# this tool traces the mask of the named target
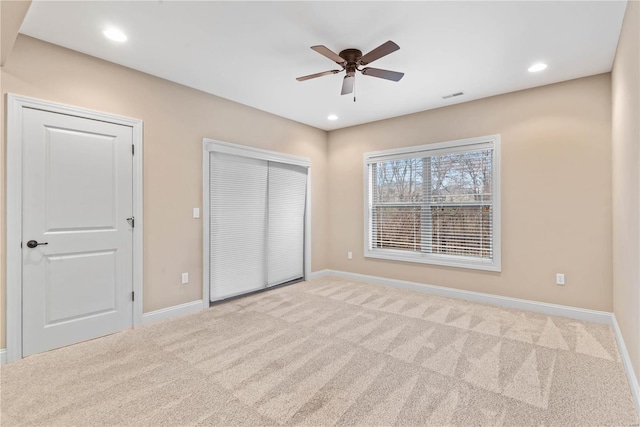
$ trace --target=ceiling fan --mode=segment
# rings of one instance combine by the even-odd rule
[[[369,67],[359,68],[400,49],[398,45],[392,41],[387,41],[364,56],[360,50],[352,48],[346,49],[337,54],[332,51],[323,45],[313,46],[310,48],[328,58],[341,66],[341,69],[331,70],[305,76],[299,77],[295,80],[303,81],[327,75],[336,74],[346,70],[346,74],[343,80],[341,95],[353,93],[356,70],[365,75],[376,77],[397,82],[404,76],[404,73]]]

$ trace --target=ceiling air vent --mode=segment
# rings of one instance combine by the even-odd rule
[[[456,93],[455,93],[443,96],[442,99],[448,99],[454,97],[460,96],[464,94],[463,92],[458,92]]]

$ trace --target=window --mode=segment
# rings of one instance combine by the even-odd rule
[[[499,135],[438,143],[400,149],[365,153],[366,190],[365,195],[365,256],[369,257],[489,270],[500,271],[499,150]]]

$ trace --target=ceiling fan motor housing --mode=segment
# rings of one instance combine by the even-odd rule
[[[345,49],[339,53],[339,56],[344,59],[348,63],[344,66],[346,73],[346,75],[351,77],[355,75],[357,68],[357,62],[362,56],[362,52],[357,49]]]
[[[345,49],[339,53],[339,56],[347,61],[348,64],[352,63],[355,65],[356,62],[362,57],[362,53],[360,50],[356,49]]]

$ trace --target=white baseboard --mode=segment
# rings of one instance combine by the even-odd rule
[[[613,328],[618,346],[629,383],[638,414],[640,417],[640,385],[636,375],[621,332],[615,314],[612,314]]]
[[[550,315],[565,317],[592,322],[613,325],[612,313],[608,312],[592,310],[535,301],[502,296],[420,283],[385,278],[336,270],[322,270],[311,273],[310,278],[335,276],[351,280],[364,281],[399,288],[417,291],[440,296],[461,299],[473,302],[517,309]]]
[[[204,304],[202,300],[194,301],[174,306],[161,309],[143,314],[141,323],[146,324],[162,320],[193,313],[198,312],[203,310]]]
[[[325,269],[324,270],[320,270],[316,271],[310,273],[308,280],[314,279],[315,278],[328,276],[335,275],[337,274],[337,271],[333,270]],[[336,272],[336,274],[331,273]]]
[[[0,365],[4,364],[7,362],[6,357],[6,348],[2,348],[1,350],[0,348]]]

